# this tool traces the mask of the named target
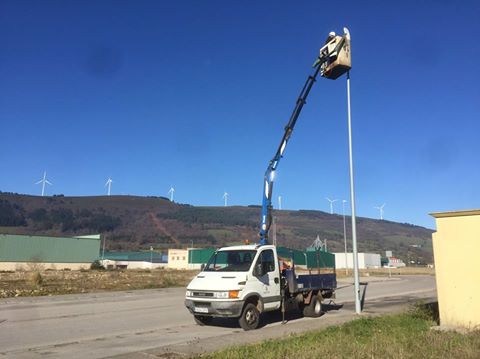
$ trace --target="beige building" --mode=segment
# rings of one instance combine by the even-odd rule
[[[437,231],[432,234],[440,320],[440,325],[446,327],[469,329],[480,328],[480,264],[477,259],[480,252],[480,210],[469,210],[465,211],[440,212],[431,214],[436,220]]]
[[[169,249],[168,252],[168,263],[167,267],[173,269],[187,269],[189,268],[188,259],[188,249]]]

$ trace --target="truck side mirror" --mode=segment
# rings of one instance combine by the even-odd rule
[[[205,268],[205,263],[202,263],[200,268],[202,272]]]

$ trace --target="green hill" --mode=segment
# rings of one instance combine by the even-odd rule
[[[241,243],[248,238],[252,242],[257,241],[260,210],[259,206],[201,207],[173,203],[162,197],[109,196],[69,197],[62,196],[44,197],[4,193],[0,193],[0,233],[19,234],[72,235],[91,233],[101,233],[106,236],[106,247],[110,250],[136,250],[147,249],[151,246],[158,249],[171,247],[204,246],[221,246],[227,244]],[[375,252],[384,255],[384,250],[391,250],[406,262],[412,260],[427,263],[432,262],[431,230],[419,226],[359,217],[357,221],[358,248],[360,252]],[[327,239],[328,249],[333,252],[344,250],[342,216],[313,210],[277,211],[273,212],[277,222],[277,242],[285,246],[302,249],[311,244],[318,234],[322,239]],[[351,238],[350,229],[350,217],[347,217],[347,239]],[[347,241],[351,252],[351,240]]]

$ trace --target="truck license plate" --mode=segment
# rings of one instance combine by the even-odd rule
[[[204,313],[208,313],[208,308],[200,307],[195,307],[194,310],[195,312]]]

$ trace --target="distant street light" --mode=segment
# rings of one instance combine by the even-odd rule
[[[153,263],[153,248],[154,247],[150,246],[150,250],[151,264]]]

